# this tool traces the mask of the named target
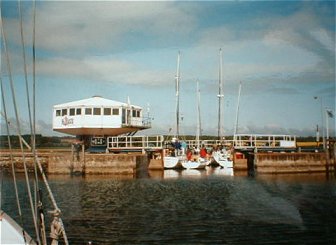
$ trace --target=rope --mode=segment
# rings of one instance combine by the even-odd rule
[[[37,218],[38,212],[38,206],[40,202],[40,201],[37,194],[39,187],[38,174],[36,160],[35,141],[35,131],[33,131],[32,118],[31,113],[30,98],[28,86],[27,66],[25,50],[24,34],[23,29],[23,19],[21,9],[21,2],[22,1],[18,0],[18,12],[20,19],[20,32],[21,36],[22,54],[24,65],[23,64],[24,70],[25,84],[26,90],[27,104],[29,117],[29,121],[31,136],[31,140],[33,148],[32,151],[33,151],[34,161],[34,168],[35,194],[36,192],[34,203],[36,217],[35,218],[38,226],[41,227],[40,220],[41,222],[41,220]],[[33,24],[33,29],[35,29],[35,21]],[[33,39],[35,42],[35,38],[33,34]],[[42,241],[44,242],[45,245],[46,241]],[[33,51],[35,51],[34,49],[33,47]]]
[[[22,1],[18,0],[18,11],[20,18],[20,29],[21,37],[22,53],[24,65],[24,73],[26,90],[27,100],[28,111],[30,128],[31,133],[33,133],[32,124],[31,114],[30,103],[30,99],[28,85],[27,67],[26,63],[25,46],[23,28],[23,21],[21,9],[21,2]]]
[[[22,135],[21,133],[21,129],[19,119],[19,115],[17,107],[16,98],[15,94],[13,81],[9,56],[7,48],[7,41],[3,25],[2,15],[1,17],[1,30],[3,38],[3,45],[6,56],[7,68],[8,69],[10,85],[13,103],[15,114],[17,127],[19,135],[20,136]],[[32,213],[35,230],[38,242],[40,243],[39,238],[39,234],[37,224],[34,207],[33,203],[31,190],[30,186],[28,173],[25,154],[23,148],[23,146],[22,139],[19,137],[19,140],[24,169],[27,189],[30,204]]]
[[[53,194],[49,185],[41,164],[41,163],[36,153],[36,109],[35,111],[36,105],[36,96],[35,92],[36,82],[36,57],[35,40],[36,34],[35,36],[36,30],[35,32],[36,22],[36,1],[34,0],[33,3],[33,39],[32,43],[33,43],[32,47],[33,59],[33,139],[32,143],[33,143],[32,147],[34,156],[35,164],[39,168],[42,178],[47,190],[48,194],[49,197],[53,205],[54,209],[58,212],[58,216],[62,213],[58,207]],[[66,234],[62,220],[60,217],[58,217],[60,224],[62,228],[62,232],[64,243],[67,245],[68,243],[67,235]],[[45,235],[44,233],[44,237],[46,237]]]
[[[35,101],[35,63],[36,58],[35,53],[35,24],[36,8],[36,4],[34,0],[34,11],[33,15],[34,19],[33,36],[33,128],[33,151],[36,163],[41,175],[54,209],[53,213],[57,214],[57,219],[61,228],[60,230],[65,244],[69,244],[67,238],[62,220],[60,217],[61,212],[57,205],[54,197],[49,185],[41,164],[40,160],[37,156],[36,152],[35,135],[36,130],[35,129],[36,122]],[[34,220],[34,223],[37,237],[39,240],[38,231],[36,217],[34,211],[32,199],[31,190],[29,183],[28,174],[25,155],[23,149],[21,133],[21,129],[19,120],[15,94],[11,72],[9,57],[7,49],[7,41],[3,25],[1,20],[1,29],[4,42],[4,48],[6,55],[7,67],[8,69],[11,88],[13,103],[15,111],[16,119],[17,126],[20,145],[24,166],[26,181],[30,203]],[[41,242],[38,240],[39,244]]]
[[[20,219],[21,225],[22,227],[23,225],[22,214],[21,209],[20,200],[19,200],[17,184],[16,179],[15,168],[13,156],[12,151],[12,149],[10,137],[10,133],[8,123],[8,119],[7,114],[5,101],[4,97],[3,82],[1,77],[0,75],[1,94],[2,98],[2,102],[4,110],[4,116],[6,124],[7,136],[8,143],[9,147],[10,155],[10,160],[12,169],[12,173],[14,185],[16,201]]]

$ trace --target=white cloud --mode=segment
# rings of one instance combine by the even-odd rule
[[[49,76],[69,79],[73,78],[91,80],[97,82],[106,82],[130,84],[159,85],[165,84],[166,82],[172,80],[168,77],[172,74],[165,71],[146,69],[137,64],[107,56],[102,57],[88,57],[84,59],[64,58],[58,58],[42,60],[37,63],[37,74],[45,76]]]
[[[37,21],[37,41],[40,46],[47,50],[61,51],[68,50],[72,51],[76,50],[81,51],[89,49],[100,50],[113,50],[120,47],[124,35],[147,35],[164,38],[169,38],[171,32],[181,35],[187,35],[194,24],[194,17],[176,6],[174,3],[168,2],[63,2],[44,3],[38,10]]]
[[[326,49],[333,53],[335,53],[335,37],[332,37],[332,34],[326,30],[321,28],[319,28],[312,30],[310,33],[313,37],[314,38],[320,42]]]

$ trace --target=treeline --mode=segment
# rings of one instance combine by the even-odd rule
[[[70,147],[71,145],[70,140],[74,138],[71,137],[64,137],[50,136],[52,137],[46,136],[42,136],[41,134],[37,134],[36,137],[36,147],[39,148],[57,148]],[[9,148],[8,137],[7,135],[1,135],[0,138],[0,148],[4,149],[8,149]],[[19,137],[16,135],[10,135],[10,140],[12,148],[19,148],[20,146]],[[31,135],[23,135],[22,137],[31,147]]]

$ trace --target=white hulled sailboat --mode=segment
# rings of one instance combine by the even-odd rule
[[[218,97],[219,101],[218,108],[218,137],[221,142],[223,138],[222,126],[222,122],[221,117],[223,114],[222,109],[223,111],[222,105],[224,96],[223,91],[222,69],[222,49],[220,49],[219,56],[220,54],[219,84],[219,92]],[[232,168],[233,166],[233,162],[231,159],[231,153],[225,149],[225,145],[218,147],[218,149],[215,149],[212,155],[214,161],[222,167],[227,167]]]
[[[200,104],[200,95],[199,82],[197,81],[197,121],[196,140],[196,144],[198,155],[197,155],[194,157],[192,157],[186,161],[182,162],[182,166],[187,169],[204,169],[209,163],[211,161],[199,155],[200,151],[200,145],[201,147],[200,141],[201,127],[201,123]]]
[[[173,138],[171,144],[172,149],[165,149],[165,154],[163,158],[164,168],[168,169],[175,168],[181,168],[182,166],[182,162],[186,161],[186,157],[183,147],[181,150],[181,145],[178,138],[179,136],[179,116],[180,118],[179,111],[179,98],[180,76],[180,52],[178,52],[177,62],[176,83],[176,133],[176,137]]]

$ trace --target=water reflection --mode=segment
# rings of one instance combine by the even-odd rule
[[[132,176],[98,175],[88,175],[84,177],[76,177],[56,175],[49,175],[48,178],[56,199],[63,213],[63,219],[71,244],[86,244],[90,240],[95,244],[255,244],[282,244],[286,243],[297,244],[307,241],[316,244],[332,244],[336,239],[335,219],[336,187],[335,181],[322,180],[322,175],[276,175],[258,176],[254,178],[232,175],[224,169],[210,167],[210,169],[190,171],[182,170],[149,171],[148,178],[136,178]],[[15,216],[15,201],[10,177],[5,175],[3,208]],[[20,195],[24,194],[25,189],[23,176],[18,176]],[[26,201],[24,211],[29,213],[29,208]],[[51,206],[45,197],[45,206]],[[31,226],[27,230],[35,232]]]
[[[228,168],[218,167],[212,168],[214,167],[209,167],[205,170],[207,170],[207,175],[226,176],[234,176],[234,172],[233,168]],[[246,176],[246,171],[245,174]]]
[[[234,173],[233,168],[211,167],[207,167],[204,169],[176,169],[154,170],[149,170],[148,172],[148,176],[149,178],[158,179],[167,179],[188,178],[203,178],[211,176],[234,176]],[[247,173],[245,172],[244,172],[246,177]]]

